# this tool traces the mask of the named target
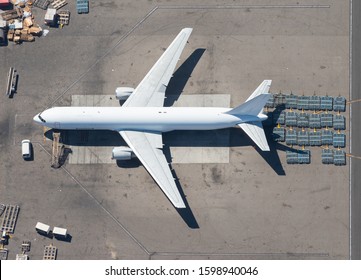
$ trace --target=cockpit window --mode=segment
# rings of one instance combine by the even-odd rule
[[[39,115],[38,114],[39,119],[44,123],[46,123],[46,121]]]

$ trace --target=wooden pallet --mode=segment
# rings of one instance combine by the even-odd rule
[[[10,67],[7,80],[6,95],[10,98],[12,97],[16,90],[17,78],[17,71],[12,67]]]
[[[7,11],[6,11],[1,14],[1,15],[3,19],[3,20],[8,21],[12,19],[16,19],[19,18],[18,11],[15,9]]]
[[[5,210],[6,207],[5,204],[0,204],[0,217],[2,215]]]
[[[9,233],[14,233],[14,231],[18,215],[19,209],[20,209],[19,206],[15,205],[7,205],[5,211],[2,223],[1,230],[1,231],[5,231]]]
[[[0,260],[7,260],[8,254],[8,250],[5,248],[4,248],[0,250]]]
[[[35,0],[34,5],[35,6],[44,10],[46,10],[48,7],[50,3],[50,1],[48,0]]]
[[[61,151],[59,143],[60,141],[60,133],[58,132],[54,132],[53,134],[52,151],[51,163],[51,167],[55,168],[59,168],[60,167],[59,163],[60,151]]]
[[[57,247],[56,247],[51,244],[49,246],[45,246],[44,251],[43,260],[56,260],[57,254]]]
[[[66,10],[62,11],[60,11],[58,12],[59,18],[59,24],[66,25],[70,24],[69,23],[70,15],[70,11]]]
[[[25,254],[25,253],[30,251],[31,243],[29,240],[25,240],[22,242],[21,249],[24,254]]]
[[[65,0],[54,0],[51,4],[55,9],[59,9],[64,6],[67,5],[67,1]]]

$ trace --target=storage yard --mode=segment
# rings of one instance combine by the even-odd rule
[[[42,34],[30,43],[16,44],[10,40],[0,47],[0,75],[3,87],[3,100],[0,104],[0,195],[0,220],[4,235],[0,252],[0,259],[306,259],[350,259],[350,170],[358,155],[351,151],[351,128],[358,120],[350,119],[351,107],[360,97],[350,95],[349,2],[325,0],[292,2],[276,1],[270,6],[261,1],[244,1],[238,5],[231,1],[221,4],[216,1],[186,1],[181,5],[175,1],[125,1],[89,1],[88,5],[71,1],[58,9],[54,6],[62,1],[31,1],[32,25],[41,28]],[[194,31],[182,55],[167,94],[166,105],[202,106],[239,106],[264,79],[272,79],[272,97],[264,110],[270,118],[264,123],[271,152],[261,152],[241,129],[234,128],[215,131],[175,131],[164,134],[165,147],[174,158],[172,168],[186,199],[187,210],[175,210],[143,167],[135,160],[124,166],[110,160],[112,150],[123,139],[117,134],[99,131],[65,132],[44,131],[32,121],[34,115],[49,107],[83,105],[92,106],[115,106],[114,90],[119,86],[136,86],[183,27],[193,27]],[[25,162],[21,155],[21,141],[29,138],[33,144],[33,159]],[[45,25],[44,19],[47,8],[55,8],[58,20],[54,26]],[[6,39],[12,29],[10,20],[25,19],[19,16],[6,21]],[[16,84],[9,76],[10,67],[16,70]],[[66,15],[60,11],[69,11],[70,19],[65,27]],[[30,1],[23,7],[13,7],[25,13]],[[14,16],[11,8],[2,10]]]

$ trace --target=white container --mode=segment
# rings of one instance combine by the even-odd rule
[[[67,236],[67,229],[62,228],[58,227],[54,227],[53,232],[54,237],[58,239],[59,238],[65,239]]]
[[[38,222],[35,227],[35,228],[38,233],[48,235],[50,231],[50,226],[42,223],[40,222]]]

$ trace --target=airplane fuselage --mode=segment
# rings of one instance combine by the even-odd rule
[[[71,129],[69,130],[82,129],[113,130],[119,131],[124,130],[149,131],[154,131],[165,132],[175,130],[210,130],[231,127],[243,122],[264,120],[268,117],[260,113],[258,116],[249,116],[245,115],[239,116],[225,113],[232,108],[197,107],[56,107],[46,110],[40,114],[45,123],[39,119],[39,114],[34,117],[34,120],[41,125],[57,129]]]

